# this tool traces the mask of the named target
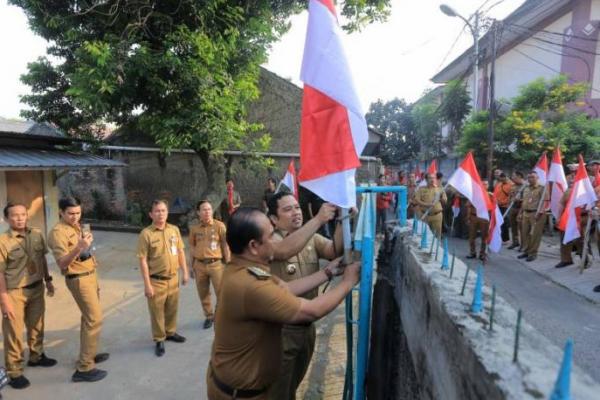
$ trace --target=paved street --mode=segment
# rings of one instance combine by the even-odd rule
[[[496,285],[499,293],[514,307],[523,309],[525,319],[540,331],[559,347],[564,346],[566,338],[574,338],[574,362],[600,383],[600,294],[594,293],[590,289],[596,284],[600,284],[600,267],[597,260],[592,268],[580,275],[576,267],[572,266],[559,270],[552,268],[558,261],[557,236],[553,238],[545,238],[540,254],[534,262],[529,263],[515,258],[519,253],[504,247],[499,254],[492,254],[486,265],[485,274],[486,284]],[[468,252],[468,241],[454,238],[450,245],[456,247],[458,256],[473,267],[478,264],[474,261],[464,259]]]
[[[188,339],[185,344],[166,343],[166,355],[159,359],[154,355],[146,300],[143,294],[143,286],[134,254],[137,237],[134,233],[95,232],[95,238],[100,267],[101,301],[105,314],[100,350],[111,352],[110,360],[98,366],[110,372],[105,380],[95,383],[74,383],[70,381],[79,348],[79,312],[55,265],[50,266],[58,289],[55,298],[47,298],[46,329],[46,351],[49,356],[58,359],[59,364],[55,367],[47,369],[25,367],[25,373],[32,383],[30,388],[18,391],[8,387],[2,391],[6,399],[24,400],[52,398],[74,400],[135,399],[158,400],[205,399],[205,376],[214,330],[205,331],[201,329],[201,310],[194,283],[181,290],[178,331]]]

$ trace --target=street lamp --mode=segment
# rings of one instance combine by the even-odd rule
[[[471,31],[474,41],[474,69],[473,73],[474,77],[473,94],[474,111],[477,111],[478,107],[479,79],[478,81],[479,69],[479,18],[480,16],[478,10],[474,14],[474,24],[470,24],[469,19],[465,18],[457,12],[451,7],[445,4],[440,4],[440,10],[446,15],[452,17],[457,17],[464,21]]]

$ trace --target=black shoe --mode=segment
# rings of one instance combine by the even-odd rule
[[[573,265],[573,262],[566,262],[562,261],[555,265],[555,268],[563,268],[568,266]]]
[[[164,341],[159,341],[157,343],[156,341],[155,352],[155,353],[157,357],[162,357],[165,353]]]
[[[203,329],[209,329],[213,324],[213,319],[208,319],[208,318],[204,321],[203,325]]]
[[[600,293],[600,285],[597,285],[599,286],[594,287],[593,291],[599,293]]]
[[[109,359],[110,355],[109,353],[97,353],[95,357],[94,358],[94,362],[97,363],[101,363]]]
[[[474,259],[476,258],[476,254],[470,254],[465,257],[468,259]]]
[[[507,248],[511,250],[516,248],[520,246],[519,243],[513,243],[512,245]]]
[[[173,333],[175,334],[166,337],[166,340],[178,343],[184,343],[186,340],[186,338],[176,333]]]
[[[24,389],[30,386],[30,382],[24,375],[20,375],[20,376],[14,378],[10,378],[9,382],[8,383],[12,388],[17,389]]]
[[[528,258],[529,256],[528,257],[527,253],[525,253],[518,255],[517,258],[520,259]]]
[[[57,360],[50,358],[48,358],[43,352],[39,360],[34,362],[34,361],[29,360],[27,363],[28,366],[33,367],[38,367],[36,366],[45,367],[51,367],[57,364]]]
[[[528,256],[526,259],[527,262],[529,262],[533,261],[538,257],[536,256]]]
[[[485,262],[487,260],[487,256],[485,254],[481,254],[479,257],[479,259],[483,262]]]
[[[84,372],[76,370],[72,377],[72,382],[94,382],[99,381],[103,379],[107,376],[107,372],[96,368],[92,369],[92,370]]]

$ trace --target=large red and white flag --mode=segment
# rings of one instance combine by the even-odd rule
[[[492,202],[493,212],[491,213],[488,236],[487,242],[490,250],[498,254],[502,246],[501,227],[504,222],[504,220],[497,203],[496,197],[492,195]]]
[[[437,166],[436,161],[435,159],[431,161],[431,162],[427,169],[426,174],[432,174],[435,176],[437,173]],[[425,176],[424,179],[419,183],[418,187],[423,187],[427,186],[427,181]]]
[[[487,191],[483,185],[478,172],[471,152],[469,152],[456,171],[452,175],[448,181],[448,185],[452,186],[460,193],[469,200],[476,210],[477,216],[482,219],[489,220],[489,211],[493,208]]]
[[[592,183],[588,177],[584,162],[581,154],[579,157],[579,164],[569,197],[567,204],[559,221],[558,228],[564,232],[563,245],[581,236],[579,220],[579,216],[581,209],[596,202],[597,198],[593,188]]]
[[[560,217],[560,206],[559,202],[568,186],[562,163],[562,158],[559,146],[557,146],[553,153],[552,160],[547,178],[547,182],[552,182],[552,189],[550,199],[550,208],[554,217],[558,220]]]
[[[300,184],[327,201],[346,208],[356,206],[355,179],[355,169],[360,166],[359,157],[368,140],[367,126],[363,109],[356,92],[349,66],[341,40],[342,34],[337,18],[333,0],[310,0],[308,24],[300,79],[304,82],[300,140],[300,155],[301,169],[298,176]]]
[[[294,196],[298,201],[298,189],[297,185],[298,185],[295,168],[294,160],[292,158],[289,163],[285,174],[279,186],[284,185],[288,188]]]
[[[457,218],[460,213],[460,198],[457,196],[455,196],[452,204],[452,208],[453,218]]]
[[[548,162],[546,154],[546,152],[544,152],[536,164],[533,170],[537,173],[538,177],[538,181],[540,185],[544,186],[545,185],[547,181],[548,167]]]

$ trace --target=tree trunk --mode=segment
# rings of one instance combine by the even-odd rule
[[[225,184],[226,174],[226,161],[224,156],[217,156],[205,150],[196,151],[203,165],[207,179],[207,185],[206,189],[202,194],[201,198],[209,200],[215,212],[219,213],[219,207],[226,194],[226,188]]]

